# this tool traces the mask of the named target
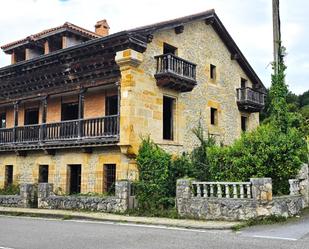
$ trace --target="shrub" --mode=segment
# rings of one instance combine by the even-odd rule
[[[0,195],[17,195],[21,192],[20,191],[19,185],[10,185],[2,189],[0,189]]]
[[[144,209],[150,209],[163,208],[169,205],[169,203],[165,203],[163,199],[164,198],[169,196],[168,185],[169,170],[171,161],[171,156],[166,152],[160,148],[155,144],[147,138],[142,141],[137,158],[137,162],[139,171],[139,180],[136,184],[136,196],[139,202],[139,208]]]
[[[228,147],[212,147],[208,148],[208,154],[210,169],[210,180],[238,181],[246,181],[252,177],[271,177],[273,181],[273,187],[274,193],[288,193],[288,179],[293,178],[297,173],[302,163],[307,160],[307,151],[306,144],[302,137],[302,135],[296,128],[290,128],[286,133],[282,133],[272,125],[268,124],[259,127],[253,132],[244,133],[241,138],[232,145]]]
[[[192,164],[189,155],[185,153],[182,155],[173,159],[171,155],[166,152],[155,144],[148,138],[143,140],[138,153],[137,161],[139,172],[139,181],[135,183],[136,192],[136,196],[138,200],[140,209],[150,211],[150,213],[154,213],[156,209],[161,210],[171,208],[175,206],[175,202],[174,198],[176,193],[176,183],[177,179],[192,175]]]

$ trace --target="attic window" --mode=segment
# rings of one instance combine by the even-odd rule
[[[14,57],[15,57],[14,59],[15,63],[23,61],[25,61],[25,50],[17,50],[15,51],[14,52]]]
[[[63,46],[62,41],[62,37],[56,37],[58,38],[51,39],[48,41],[49,47],[49,52],[52,52],[62,49]]]

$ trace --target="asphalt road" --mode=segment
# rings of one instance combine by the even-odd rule
[[[107,249],[152,249],[156,248],[161,249],[179,249],[183,248],[206,249],[263,249],[267,248],[276,249],[309,249],[309,237],[308,233],[302,231],[300,237],[294,238],[289,238],[279,232],[274,237],[276,238],[255,237],[256,234],[260,233],[266,229],[254,231],[258,228],[251,228],[240,233],[236,233],[228,231],[207,231],[148,226],[141,225],[119,224],[100,222],[46,219],[19,217],[12,217],[0,216],[0,249],[90,249],[94,248]],[[306,220],[305,225],[307,230],[308,225]],[[286,225],[285,229],[289,230]]]

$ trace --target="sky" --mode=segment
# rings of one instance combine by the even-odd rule
[[[137,0],[1,0],[0,29],[0,46],[28,36],[49,28],[61,25],[67,21],[90,30],[94,30],[94,25],[98,20],[107,19],[112,33],[145,25],[188,15],[214,8],[217,14],[266,87],[270,87],[272,70],[270,64],[273,60],[272,15],[272,0],[266,0]],[[309,22],[309,0],[280,0],[283,45],[287,48],[286,62],[287,66],[287,83],[292,92],[299,94],[309,89],[309,41],[309,34],[308,30]],[[0,67],[10,64],[10,56],[0,51]]]

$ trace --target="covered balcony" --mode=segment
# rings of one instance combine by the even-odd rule
[[[238,107],[240,111],[253,112],[259,112],[264,108],[265,102],[264,104],[265,94],[249,87],[244,87],[242,88],[238,88],[237,91],[237,101]]]
[[[192,90],[196,84],[196,64],[185,60],[171,53],[167,54],[160,55],[155,57],[157,61],[157,65],[155,77],[159,87],[163,87],[183,92],[193,91]]]
[[[86,89],[82,89],[78,91],[68,92],[67,94],[53,95],[46,97],[15,102],[13,107],[11,103],[6,106],[0,106],[1,119],[0,134],[0,151],[21,151],[42,149],[45,150],[62,148],[85,147],[89,148],[102,145],[111,144],[115,144],[119,142],[119,103],[116,85],[109,88],[105,88],[99,87]]]

